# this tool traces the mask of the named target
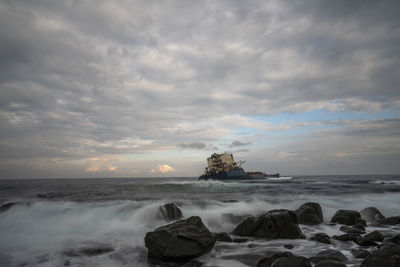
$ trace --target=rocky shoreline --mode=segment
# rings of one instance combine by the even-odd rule
[[[350,210],[338,210],[326,225],[328,227],[339,227],[341,234],[331,236],[327,233],[319,232],[312,234],[305,234],[302,229],[310,229],[324,224],[324,218],[320,204],[313,202],[307,202],[295,210],[277,209],[268,211],[257,216],[232,214],[229,216],[240,222],[230,233],[212,233],[203,223],[200,217],[194,216],[184,219],[178,206],[173,203],[168,203],[160,207],[160,215],[167,221],[175,221],[147,233],[145,239],[145,245],[148,250],[148,257],[151,264],[157,266],[203,266],[201,256],[209,254],[215,246],[232,243],[249,243],[248,247],[251,249],[252,241],[264,240],[262,241],[287,240],[286,244],[276,250],[265,251],[257,260],[254,256],[247,260],[241,260],[247,265],[261,267],[271,266],[276,267],[282,266],[305,267],[312,266],[321,267],[358,266],[373,267],[377,266],[388,267],[400,267],[400,230],[369,230],[375,227],[386,228],[395,226],[400,224],[400,216],[386,218],[376,207],[368,207],[360,211]],[[327,249],[320,251],[309,257],[301,255],[301,251],[291,252],[294,247],[290,240],[308,240],[316,243],[330,245]],[[337,246],[342,243],[354,245],[349,252],[352,258],[357,259],[359,263],[350,262],[349,257],[343,254]]]

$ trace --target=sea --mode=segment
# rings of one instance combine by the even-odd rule
[[[308,240],[311,235],[321,231],[331,236],[340,234],[339,225],[329,225],[330,220],[337,210],[344,209],[360,210],[372,206],[376,207],[387,217],[400,215],[400,175],[351,175],[346,176],[299,176],[237,181],[200,181],[196,178],[134,178],[0,180],[0,206],[12,202],[16,204],[0,213],[0,266],[176,266],[148,260],[144,240],[146,233],[168,223],[160,215],[159,207],[167,203],[175,203],[182,211],[183,217],[200,216],[204,224],[213,232],[224,232],[231,233],[238,222],[235,218],[240,215],[258,215],[273,209],[295,209],[307,201],[318,202],[322,208],[325,223],[314,227],[299,225],[307,239],[290,240],[274,240],[252,239],[242,242],[217,242],[213,250],[196,260],[206,266],[256,266],[257,261],[272,251],[289,251],[297,255],[310,257],[323,250],[330,249],[339,249],[347,258],[347,266],[359,266],[361,261],[351,254],[351,250],[357,247],[355,243],[335,240],[330,245]],[[400,232],[400,226],[380,227],[368,226],[367,231],[380,230],[387,236]],[[91,248],[93,253],[81,254],[83,248]],[[292,249],[284,248],[288,244],[294,245]]]

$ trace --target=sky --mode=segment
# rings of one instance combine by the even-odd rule
[[[315,0],[283,1],[279,0],[263,1],[106,1],[0,0],[0,179],[23,178],[154,177],[195,177],[203,173],[207,157],[214,153],[231,152],[237,160],[245,160],[244,168],[248,171],[279,172],[284,175],[391,174],[400,174],[400,1],[392,1],[319,1]]]

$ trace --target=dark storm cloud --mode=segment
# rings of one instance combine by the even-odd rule
[[[30,170],[41,164],[47,168],[54,158],[83,161],[87,158],[108,155],[129,155],[170,149],[174,147],[200,149],[233,142],[230,146],[237,146],[232,128],[249,127],[246,121],[239,120],[231,114],[266,116],[282,112],[302,112],[323,109],[333,111],[359,112],[399,109],[400,97],[398,88],[400,73],[400,25],[398,1],[297,1],[293,3],[278,1],[191,2],[183,1],[161,2],[149,1],[37,1],[0,1],[0,121],[2,128],[0,135],[1,170],[25,165]],[[335,133],[350,138],[340,142],[350,142],[352,136],[399,137],[394,120],[376,122],[361,122],[356,126],[345,125]],[[60,174],[77,165],[54,166],[51,172]],[[384,134],[379,130],[381,126],[386,129]],[[382,154],[388,148],[380,147]],[[43,159],[39,163],[32,159]]]

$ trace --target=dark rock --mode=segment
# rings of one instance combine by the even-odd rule
[[[345,225],[340,227],[340,231],[347,233],[358,234],[364,234],[365,232],[366,231],[355,228],[347,226],[346,227]]]
[[[201,267],[202,265],[202,263],[195,261],[191,261],[187,262],[180,266],[183,267]]]
[[[365,258],[370,255],[370,252],[368,250],[362,249],[352,249],[351,252],[355,258]]]
[[[347,266],[343,263],[338,261],[332,260],[324,260],[322,261],[321,261],[314,265],[314,267],[345,267]]]
[[[62,254],[69,257],[76,257],[87,256],[91,257],[92,256],[96,256],[114,251],[114,249],[110,246],[106,244],[88,244],[90,245],[85,245],[81,247],[64,251],[63,252]]]
[[[366,240],[381,242],[384,240],[384,235],[379,231],[375,230],[375,231],[369,233],[363,236],[363,238],[368,239]]]
[[[8,210],[14,206],[18,205],[22,205],[24,203],[18,202],[8,202],[10,203],[2,204],[0,207],[0,213],[6,212]]]
[[[182,218],[182,213],[180,209],[173,203],[168,203],[161,206],[160,205],[159,210],[162,217],[163,218],[168,221],[175,220]]]
[[[321,207],[318,203],[312,202],[308,202],[299,207],[295,212],[296,212],[299,225],[300,224],[311,225],[315,225],[323,223],[323,215]]]
[[[273,262],[274,263],[270,266],[273,267],[311,267],[311,263],[310,262],[307,258],[300,256],[290,256],[288,257],[282,257]]]
[[[340,251],[336,250],[328,249],[330,250],[325,250],[320,252],[316,255],[310,258],[310,259],[313,263],[317,263],[324,260],[333,260],[341,262],[345,262],[347,259]]]
[[[330,237],[325,233],[317,233],[311,237],[310,240],[312,240],[322,243],[328,244],[332,244],[331,240],[330,242]]]
[[[227,213],[222,215],[223,219],[227,220],[233,223],[233,224],[237,224],[241,222],[250,217],[254,217],[250,214],[239,215],[235,215],[231,213]]]
[[[385,219],[381,221],[380,222],[387,225],[395,225],[400,224],[400,216],[393,216],[395,217],[390,217]]]
[[[214,233],[214,238],[215,236],[216,241],[225,242],[231,242],[233,241],[231,237],[225,232],[220,232],[222,233]]]
[[[393,243],[387,243],[382,246],[377,250],[372,252],[362,263],[361,266],[364,267],[396,267],[400,266],[400,246]]]
[[[352,226],[352,227],[357,229],[365,231],[365,226],[363,224],[359,223],[356,224]]]
[[[400,234],[398,234],[393,236],[392,236],[385,239],[383,240],[386,242],[390,242],[395,244],[400,245]]]
[[[360,214],[362,218],[363,219],[367,222],[371,222],[376,221],[383,220],[386,218],[383,215],[377,208],[373,207],[367,207],[360,211]]]
[[[378,246],[378,244],[376,242],[366,239],[362,237],[358,238],[354,241],[357,245],[362,246]]]
[[[294,255],[290,252],[278,252],[276,253],[275,253],[271,256],[270,257],[266,257],[262,259],[257,262],[257,267],[269,267],[278,259],[284,257],[289,257]]]
[[[206,226],[202,222],[199,216],[193,216],[185,220],[181,220],[158,228],[151,232],[148,232],[145,237],[145,245],[148,250],[148,257],[159,259],[165,261],[186,261],[203,255],[211,251],[216,241],[215,238]]]
[[[256,218],[252,217],[248,218],[237,226],[233,231],[234,234],[240,236],[252,236],[260,238],[281,239],[279,238],[286,239],[304,238],[303,234],[297,223],[297,216],[295,212],[287,210],[271,210],[265,214],[260,216]]]
[[[294,247],[294,245],[290,244],[285,244],[284,247],[288,249],[293,249]]]
[[[333,223],[337,223],[346,225],[351,226],[359,223],[363,225],[366,225],[365,221],[362,218],[361,220],[361,216],[359,212],[354,210],[338,210],[332,218],[331,221]]]
[[[361,237],[359,234],[342,234],[344,235],[335,236],[337,235],[333,236],[334,239],[342,241],[351,241],[355,242],[357,239]]]

